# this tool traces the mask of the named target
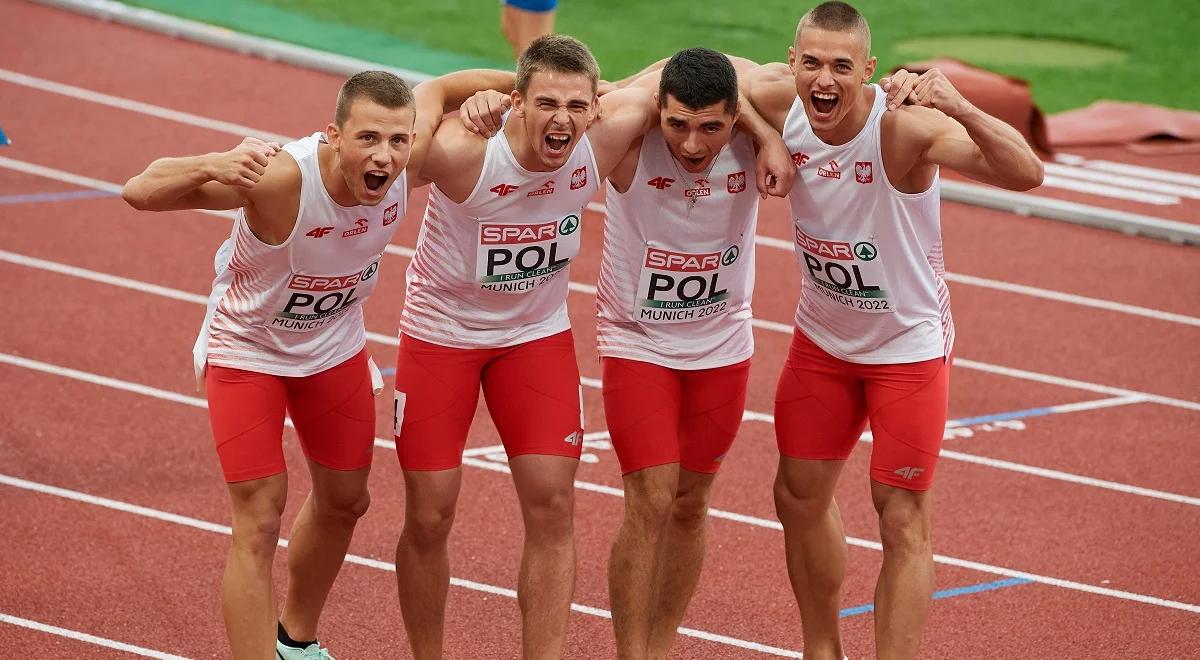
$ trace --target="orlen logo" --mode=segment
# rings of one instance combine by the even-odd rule
[[[663,190],[670,187],[675,181],[674,179],[662,177],[656,177],[646,182],[651,186],[659,190]]]
[[[841,175],[840,169],[838,163],[834,160],[830,160],[828,164],[828,169],[823,167],[818,169],[818,175],[825,178],[836,179],[840,179]]]
[[[554,192],[555,180],[547,180],[542,187],[527,193],[527,197],[533,197],[553,194]]]
[[[743,171],[728,175],[727,184],[727,190],[730,194],[734,194],[742,192],[746,189],[746,175],[744,170]]]
[[[487,245],[533,243],[554,240],[558,235],[558,222],[554,221],[548,223],[525,225],[488,224],[482,225],[481,243]]]
[[[343,237],[348,237],[364,233],[368,231],[368,222],[365,218],[360,218],[355,221],[355,228],[350,229],[343,232]]]
[[[791,154],[792,162],[798,167],[802,166],[809,161],[810,157],[809,155],[799,152]]]
[[[507,184],[499,184],[489,189],[491,191],[501,197],[505,196],[517,190],[518,186]]]
[[[321,238],[333,231],[334,227],[330,226],[324,227],[318,227],[306,233],[305,235],[310,237],[317,238]]]
[[[855,260],[849,242],[832,241],[813,238],[797,228],[795,232],[795,239],[798,245],[809,252],[831,259],[842,260]]]
[[[570,189],[575,190],[582,188],[587,184],[587,167],[585,166],[574,170],[571,176]]]
[[[857,161],[855,164],[855,178],[858,183],[863,184],[870,184],[873,180],[873,166],[871,161]]]
[[[398,216],[398,203],[396,203],[387,208],[384,212],[382,226],[387,226],[397,220]]]
[[[677,253],[659,249],[651,248],[647,250],[645,265],[651,268],[679,272],[697,272],[716,270],[721,263],[721,253],[717,252],[701,254],[691,254]]]
[[[702,178],[695,180],[695,188],[685,189],[685,197],[703,197],[710,196],[711,191],[709,187],[709,180]]]
[[[293,274],[288,283],[288,288],[293,290],[312,291],[329,291],[338,290],[354,286],[359,283],[370,279],[378,271],[378,262],[369,265],[361,272],[343,276],[322,276]]]

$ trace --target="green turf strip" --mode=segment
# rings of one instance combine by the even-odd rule
[[[859,0],[852,2],[868,17],[881,72],[900,64],[937,55],[952,55],[1000,72],[1030,80],[1038,104],[1049,113],[1082,106],[1102,98],[1136,101],[1200,110],[1200,48],[1196,47],[1195,26],[1200,25],[1200,3],[1193,0],[1115,0],[1101,3],[1090,0]],[[500,31],[498,0],[282,0],[232,1],[135,0],[137,4],[257,34],[410,69],[437,74],[468,66],[511,66],[511,52]],[[608,79],[623,77],[684,47],[703,45],[762,61],[785,61],[798,17],[815,2],[777,0],[696,2],[692,0],[560,0],[555,28],[588,42]],[[998,49],[940,43],[936,38],[965,36],[1044,38],[1079,46],[1094,45],[1106,52],[1126,53],[1119,61],[1078,64],[1073,53],[1060,50],[1027,62],[1001,40]],[[913,49],[911,40],[926,39],[926,46]]]

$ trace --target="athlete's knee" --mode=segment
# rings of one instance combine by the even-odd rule
[[[416,509],[411,508],[407,511],[403,531],[403,535],[416,546],[423,549],[435,548],[445,545],[453,525],[455,514],[454,504],[442,506],[427,506]]]
[[[702,527],[706,523],[709,500],[707,488],[696,487],[678,493],[674,499],[671,511],[672,518],[676,525],[690,529]]]
[[[795,480],[787,479],[782,473],[776,477],[774,485],[774,500],[777,513],[782,520],[796,520],[815,521],[826,515],[829,509],[830,503],[829,499],[809,488],[801,486]]]
[[[366,514],[370,506],[371,498],[369,490],[364,483],[362,487],[325,495],[315,500],[318,513],[323,517],[334,519],[341,522],[353,523]]]
[[[922,554],[931,551],[931,540],[929,518],[923,507],[909,502],[904,502],[896,498],[879,508],[879,526],[882,544],[886,552],[904,554]]]
[[[247,511],[235,512],[233,528],[233,543],[234,547],[250,554],[258,560],[269,562],[274,556],[281,533],[281,521],[282,507],[277,511],[269,507]]]
[[[674,493],[668,488],[627,488],[625,498],[625,516],[643,528],[652,529],[658,529],[664,525],[672,511],[674,499]]]
[[[574,487],[572,483],[561,487],[539,489],[537,493],[527,495],[521,503],[527,536],[552,537],[570,536],[573,529]]]

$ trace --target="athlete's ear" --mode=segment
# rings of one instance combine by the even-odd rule
[[[793,73],[795,73],[796,61],[796,52],[794,46],[788,46],[788,64]]]
[[[335,153],[340,150],[340,131],[335,123],[330,123],[326,129],[326,134],[328,143]]]
[[[864,74],[863,83],[869,82],[872,78],[877,66],[877,58],[873,57],[869,57]]]
[[[520,92],[514,89],[511,93],[512,111],[517,117],[525,117],[523,98]]]

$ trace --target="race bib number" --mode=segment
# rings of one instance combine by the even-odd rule
[[[829,240],[812,237],[795,227],[795,238],[797,253],[803,268],[804,278],[818,294],[837,304],[854,311],[869,313],[892,313],[895,309],[895,304],[889,284],[883,258],[875,244],[868,241],[845,241]]]
[[[370,294],[376,284],[374,278],[378,269],[378,259],[359,272],[341,276],[327,276],[292,273],[279,300],[278,310],[269,321],[270,328],[298,332],[311,332],[327,325],[338,319],[351,310]]]
[[[720,252],[694,253],[675,252],[653,247],[647,247],[635,296],[633,316],[636,321],[647,323],[677,323],[694,321],[723,314],[729,310],[730,293],[727,288],[734,280],[733,270],[739,263],[740,247],[733,245]]]
[[[482,290],[499,293],[516,294],[528,293],[552,280],[564,270],[580,250],[580,215],[572,213],[557,220],[526,224],[509,224],[485,222],[480,224],[476,266],[477,282]]]

